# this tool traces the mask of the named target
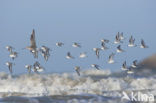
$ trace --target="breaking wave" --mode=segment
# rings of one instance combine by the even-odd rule
[[[52,97],[59,95],[61,99],[61,96],[70,96],[68,95],[72,96],[70,97],[77,96],[80,98],[80,96],[101,96],[115,98],[121,98],[122,96],[122,92],[124,91],[128,93],[128,92],[133,91],[139,91],[151,93],[156,96],[156,80],[154,76],[150,77],[145,77],[137,78],[132,75],[133,76],[125,76],[121,74],[123,73],[111,73],[111,71],[107,70],[87,70],[81,72],[81,76],[77,76],[77,74],[75,73],[68,73],[56,74],[58,73],[50,74],[24,74],[16,76],[11,76],[3,72],[0,73],[0,94],[1,98],[13,96],[33,97],[54,96]]]

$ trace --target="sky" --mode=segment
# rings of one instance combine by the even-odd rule
[[[156,35],[156,5],[155,7],[156,1],[154,0],[1,0],[0,3],[0,71],[3,71],[9,73],[8,69],[4,63],[8,61],[13,62],[16,64],[13,68],[14,74],[26,73],[27,72],[23,65],[29,64],[33,64],[35,61],[39,61],[44,68],[46,69],[45,73],[51,73],[74,72],[74,66],[80,66],[82,70],[91,69],[90,64],[97,64],[101,66],[101,69],[109,69],[113,71],[120,71],[121,64],[126,60],[128,65],[131,65],[131,62],[136,59],[140,61],[149,56],[156,53],[156,39],[155,41]],[[36,38],[37,46],[40,47],[43,45],[50,47],[52,51],[51,56],[48,62],[45,62],[41,55],[38,59],[34,59],[31,53],[27,50],[21,50],[30,44],[29,40],[33,28],[36,32]],[[114,39],[117,32],[123,32],[126,39],[125,39],[123,44],[121,44],[123,49],[125,49],[125,52],[120,54],[116,53],[115,59],[115,63],[113,65],[107,64],[109,54],[115,51],[117,46],[112,43]],[[109,50],[100,52],[101,56],[99,60],[96,58],[95,54],[91,49],[95,47],[100,47],[100,40],[103,38],[109,39],[112,42],[108,44]],[[133,48],[127,48],[128,40],[131,35],[135,37],[137,45],[140,45],[140,40],[143,38],[149,47],[148,49],[140,49],[139,47]],[[14,61],[9,58],[9,54],[5,48],[8,45],[15,47],[15,51],[19,53],[18,57]],[[74,60],[68,60],[64,57],[69,50],[75,58]],[[87,52],[88,58],[81,59],[77,56],[79,56],[80,52]],[[81,44],[83,48],[74,48],[71,46],[73,42],[77,42]],[[65,44],[62,48],[56,47],[55,43],[60,41]]]

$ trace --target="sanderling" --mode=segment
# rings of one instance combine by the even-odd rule
[[[11,62],[6,62],[7,67],[8,65],[9,71],[12,75],[13,71],[12,69],[13,63]],[[15,64],[14,63],[14,65],[15,65]]]
[[[135,42],[135,37],[134,39],[132,35],[129,40],[129,42],[128,46],[130,47],[134,47],[137,46],[133,43]]]
[[[93,51],[95,51],[95,53],[98,59],[99,59],[99,51],[102,49],[98,48],[93,48]]]
[[[115,50],[119,53],[124,52],[124,51],[125,50],[121,49],[121,45],[119,45],[118,47],[117,45],[117,50]]]
[[[80,49],[81,45],[78,43],[75,42],[71,45],[74,47],[79,47]]]
[[[69,59],[74,59],[74,57],[72,56],[70,52],[67,52],[66,58]]]
[[[86,52],[82,52],[84,53],[80,53],[79,58],[83,58],[87,57]]]
[[[117,44],[121,43],[120,34],[119,32],[118,32],[115,38],[115,39],[114,43]]]
[[[126,61],[124,61],[124,62],[121,69],[125,71],[126,70],[128,70],[126,63]]]
[[[137,66],[137,60],[134,60],[131,66],[131,67],[136,68]]]
[[[12,51],[9,56],[10,56],[11,59],[12,57],[13,61],[18,55],[18,54],[19,53],[15,52]]]
[[[61,47],[65,44],[61,42],[57,42],[56,45],[56,46]]]
[[[113,64],[114,62],[114,55],[116,54],[112,53],[113,54],[109,55],[109,59],[108,62],[109,64]]]
[[[101,42],[101,47],[102,45],[101,50],[107,50],[108,48],[107,46],[106,48],[105,42]]]
[[[79,66],[75,66],[75,68],[74,68],[78,75],[79,77],[80,75],[80,67]]]
[[[98,70],[100,70],[100,66],[96,64],[91,64],[91,67],[96,68]]]
[[[11,46],[6,46],[5,48],[11,53],[14,48]]]
[[[148,47],[145,43],[143,39],[141,40],[141,44],[140,48],[148,48]]]
[[[31,72],[32,65],[25,65],[25,67],[28,71],[29,75]]]
[[[30,50],[31,54],[32,52],[34,56],[36,58],[38,58],[38,52],[36,44],[35,35],[35,30],[33,29],[30,39],[30,41],[31,45],[26,47],[26,49]]]

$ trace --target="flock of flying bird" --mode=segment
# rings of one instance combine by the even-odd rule
[[[51,49],[46,46],[42,46],[41,48],[37,48],[35,37],[35,30],[33,29],[30,39],[30,46],[28,46],[25,48],[23,48],[28,50],[33,54],[34,58],[38,58],[38,52],[40,52],[43,57],[47,62],[50,56],[50,53]],[[25,65],[25,67],[28,71],[28,73],[31,73],[31,71],[38,73],[44,71],[43,65],[42,67],[38,61],[37,61],[32,65]],[[114,44],[118,44],[117,49],[116,47],[116,52],[119,53],[125,52],[124,51],[121,47],[120,43],[123,43],[124,38],[123,33],[118,32],[115,38]],[[134,60],[131,66],[129,67],[127,67],[126,62],[125,60],[124,63],[123,62],[121,69],[129,74],[133,74],[134,73],[132,69],[137,67],[137,60]],[[97,58],[99,59],[99,54],[100,50],[106,50],[109,48],[105,45],[110,42],[110,41],[106,39],[102,39],[101,42],[101,48],[93,48],[93,52],[94,51]],[[14,60],[18,55],[18,53],[13,50],[15,49],[11,46],[6,46],[6,50],[7,49],[9,53],[9,57],[13,59]],[[128,47],[136,47],[137,45],[135,43],[135,37],[134,39],[132,35],[129,39],[129,42]],[[115,53],[113,53],[109,55],[108,63],[111,64],[115,63],[114,62],[114,57]],[[15,65],[14,63],[10,62],[6,62],[6,64],[8,67],[11,74],[12,74],[13,71],[12,70],[13,65]],[[143,39],[141,41],[140,48],[148,48],[148,47],[145,43]],[[76,48],[81,48],[81,45],[78,43],[75,42],[71,45]],[[74,68],[78,75],[80,76],[80,66],[75,66],[75,68]],[[66,58],[69,59],[74,59],[70,52],[67,52]],[[92,67],[98,70],[100,69],[100,66],[96,64],[91,64],[91,68]],[[57,41],[56,46],[60,47],[64,46],[64,43],[60,42],[58,42]],[[86,53],[84,52],[85,53],[80,53],[80,58],[84,58],[87,57]]]

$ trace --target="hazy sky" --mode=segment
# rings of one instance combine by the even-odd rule
[[[77,65],[82,67],[82,69],[86,69],[90,68],[90,64],[95,63],[100,65],[102,69],[120,70],[121,63],[126,59],[129,65],[135,59],[141,60],[146,57],[156,52],[156,39],[156,0],[1,0],[0,3],[0,70],[8,72],[8,68],[4,65],[6,61],[12,61],[8,56],[8,53],[5,48],[6,45],[10,45],[16,48],[15,50],[19,53],[19,57],[12,62],[17,63],[14,67],[14,73],[24,73],[27,71],[24,67],[25,64],[32,64],[36,61],[39,61],[46,69],[46,73],[53,72],[70,72],[74,71],[73,67]],[[108,55],[115,51],[116,46],[111,43],[107,46],[111,49],[105,52],[101,52],[101,56],[100,60],[97,60],[92,49],[94,47],[100,47],[100,39],[104,38],[109,39],[113,42],[116,34],[119,30],[119,32],[124,32],[126,39],[122,47],[126,52],[115,56],[116,63],[112,65],[107,64]],[[52,50],[51,56],[48,62],[44,61],[43,57],[40,56],[38,60],[33,59],[33,57],[28,50],[21,50],[30,44],[30,35],[34,27],[36,34],[36,39],[38,47],[45,45],[51,48]],[[144,39],[147,44],[151,47],[145,50],[138,48],[127,48],[128,38],[132,35],[136,38],[136,42],[139,46],[140,42],[140,39]],[[68,60],[64,57],[69,50],[75,57],[75,60]],[[78,58],[80,52],[88,52],[88,58],[82,59]],[[82,48],[72,48],[72,42],[78,42],[82,44]],[[59,41],[65,42],[65,46],[61,48],[56,47],[55,43]]]

